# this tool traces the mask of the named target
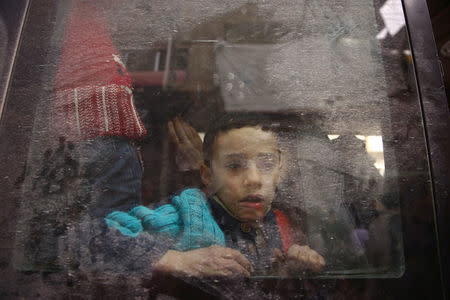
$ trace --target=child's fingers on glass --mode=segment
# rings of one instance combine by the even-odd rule
[[[173,121],[169,121],[168,124],[168,129],[169,137],[174,144],[179,145],[179,139],[175,131],[174,125]]]
[[[231,275],[230,273],[228,276],[235,276],[237,277],[242,276],[248,277],[250,276],[250,272],[239,263],[232,259],[224,259],[222,265],[226,270],[230,271]]]
[[[203,143],[198,133],[193,127],[189,126],[189,131],[190,129],[192,139],[191,140],[194,144],[195,147],[200,151],[202,151],[202,145]]]
[[[281,262],[285,261],[286,257],[285,256],[281,250],[277,248],[274,249],[273,258],[275,262]]]
[[[182,120],[181,121],[183,125],[183,129],[187,137],[191,140],[196,136],[193,134],[193,130],[192,126],[191,126],[186,122]]]
[[[175,118],[174,121],[175,132],[182,143],[185,142],[187,142],[189,140],[187,136],[186,135],[184,128],[185,126],[183,121],[179,118]]]
[[[295,259],[289,259],[285,262],[284,269],[284,273],[286,273],[292,276],[298,276],[300,272],[301,273],[304,273],[309,269],[307,264],[304,261]]]
[[[315,252],[312,257],[313,263],[313,270],[314,272],[318,272],[322,271],[325,266],[325,261],[323,257],[317,253]]]
[[[250,270],[252,269],[251,264],[245,256],[238,251],[234,249],[217,246],[212,247],[216,247],[216,251],[220,251],[221,257],[227,259],[236,261],[238,263],[245,268],[245,269]]]

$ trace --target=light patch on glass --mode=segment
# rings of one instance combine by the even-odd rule
[[[383,152],[383,148],[382,137],[380,136],[367,136],[366,139],[366,147],[368,152]]]
[[[362,141],[366,142],[365,143],[367,153],[372,157],[375,161],[374,165],[382,176],[384,176],[385,170],[384,158],[383,149],[383,145],[382,136],[373,136],[355,135],[355,137]],[[329,134],[328,137],[331,139]],[[338,137],[338,135],[335,136]]]
[[[380,14],[384,22],[385,26],[376,36],[377,39],[383,39],[387,37],[387,35],[393,36],[399,32],[405,24],[405,20],[403,14],[403,10],[401,0],[387,0],[384,4],[380,9]]]
[[[383,151],[383,145],[382,136],[366,136],[365,139],[367,153],[372,157],[375,161],[374,165],[382,176],[384,176],[385,170],[384,158]]]
[[[203,143],[204,140],[205,134],[205,132],[198,132],[198,134],[200,137]]]
[[[339,135],[328,135],[328,138],[331,140],[333,140],[339,137]]]

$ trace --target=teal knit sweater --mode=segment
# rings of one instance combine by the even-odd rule
[[[201,190],[194,188],[184,190],[179,196],[172,197],[172,203],[160,206],[159,208],[153,210],[143,206],[138,206],[130,210],[128,213],[124,212],[116,211],[108,215],[105,219],[108,226],[115,228],[124,235],[134,237],[145,231],[151,234],[162,235],[173,240],[175,243],[172,249],[180,251],[184,251],[216,245],[225,246],[225,240],[224,235],[212,216],[205,194]]]

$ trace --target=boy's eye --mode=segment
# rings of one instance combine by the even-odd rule
[[[270,171],[271,170],[276,166],[276,162],[274,158],[263,158],[265,159],[261,159],[258,164],[258,167],[262,170]]]
[[[277,165],[279,162],[278,158],[273,155],[265,155],[258,158],[257,163],[258,167],[260,170],[269,171],[273,170]]]
[[[237,170],[243,167],[244,165],[242,163],[238,162],[234,162],[226,164],[226,168],[232,170]]]

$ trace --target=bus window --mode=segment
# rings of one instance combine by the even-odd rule
[[[368,291],[376,287],[371,280],[401,278],[405,271],[404,221],[411,217],[401,209],[416,199],[429,197],[427,155],[401,1],[237,1],[212,3],[176,1],[169,3],[136,0],[123,2],[73,0],[65,3],[52,1],[47,12],[37,1],[31,3],[4,116],[2,133],[19,121],[12,117],[20,104],[33,100],[26,124],[27,132],[21,140],[17,157],[24,171],[16,179],[14,223],[10,269],[21,279],[32,281],[47,297],[146,297],[149,292],[183,297],[184,290],[224,297],[267,295],[267,285],[279,282],[273,293],[289,293],[287,279],[304,279],[294,291],[313,297],[329,293],[364,293],[348,280],[365,279]],[[36,289],[24,290],[16,282],[7,293],[28,297]],[[30,80],[21,64],[40,65]],[[35,43],[40,47],[36,55],[26,56]],[[23,92],[23,76],[31,87]],[[38,28],[41,40],[33,40]]]

